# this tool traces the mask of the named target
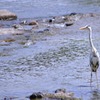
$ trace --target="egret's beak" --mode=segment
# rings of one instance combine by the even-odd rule
[[[87,28],[85,27],[82,27],[78,29],[83,30]]]

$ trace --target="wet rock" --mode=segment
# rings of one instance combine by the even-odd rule
[[[16,39],[8,38],[2,41],[7,42],[14,42],[15,40]]]
[[[64,20],[67,22],[74,22],[80,20],[83,16],[83,14],[79,13],[69,13],[71,14],[64,15]]]
[[[70,22],[74,22],[80,19],[81,17],[82,19],[83,14],[79,13],[71,13],[66,15],[60,16],[58,16],[50,18],[49,21],[47,18],[48,21],[46,22],[53,23],[61,23]],[[72,23],[71,23],[66,26],[68,26],[72,25]]]
[[[18,24],[15,24],[11,26],[15,29],[23,29],[23,27],[22,26]]]
[[[55,89],[55,93],[57,93],[61,92],[66,93],[66,89],[57,89],[56,91]]]
[[[34,20],[30,22],[29,21],[28,25],[38,25],[38,23]]]
[[[49,18],[48,22],[51,23],[55,20],[55,17],[54,17],[50,19]]]
[[[49,23],[50,23],[54,20],[51,19],[49,19]]]
[[[17,15],[7,10],[0,10],[0,20],[13,20],[17,19]]]
[[[71,92],[66,92],[66,89],[58,89],[54,92],[56,93],[46,93],[36,92],[29,96],[30,100],[37,99],[42,99],[43,98],[45,100],[46,98],[50,100],[53,99],[59,100],[57,99],[66,100],[82,100],[79,98],[74,97],[74,94]]]
[[[63,18],[63,16],[55,16],[57,17],[53,17],[53,18],[49,20],[49,23],[58,23],[56,24],[64,23],[65,22]]]
[[[47,28],[45,29],[43,30],[45,31],[49,31],[49,29]]]
[[[33,93],[32,96],[31,94],[29,98],[31,99],[29,100],[33,99],[37,99],[35,98],[39,99],[43,98],[43,94],[40,92],[37,92]]]
[[[75,23],[65,23],[65,26],[70,26],[74,24]]]
[[[71,17],[72,15],[76,15],[78,14],[74,12],[69,14]]]

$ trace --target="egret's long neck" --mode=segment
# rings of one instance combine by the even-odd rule
[[[89,35],[90,45],[92,50],[95,48],[93,43],[92,40],[92,30],[90,26],[89,29]]]

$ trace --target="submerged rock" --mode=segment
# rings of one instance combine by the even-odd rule
[[[13,20],[17,19],[17,15],[7,10],[0,10],[0,20]]]

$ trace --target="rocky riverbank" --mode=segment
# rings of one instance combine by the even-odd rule
[[[10,12],[6,10],[1,10],[0,13],[1,13],[0,20],[1,18],[0,25],[0,31],[1,39],[0,37],[1,45],[6,45],[10,43],[11,42],[15,42],[21,45],[26,45],[24,46],[36,43],[37,40],[40,40],[47,36],[51,36],[56,34],[60,34],[59,30],[64,30],[71,27],[75,27],[75,23],[76,23],[80,20],[87,18],[92,18],[99,17],[99,14],[95,14],[91,13],[87,14],[77,13],[73,13],[61,16],[55,16],[48,18],[37,19],[25,20],[20,20],[19,22],[18,18],[17,20],[13,20],[17,18],[17,17],[16,14]],[[7,20],[11,19],[10,20],[10,21]],[[67,34],[67,29],[66,32]],[[69,32],[69,29],[68,30]]]
[[[33,72],[33,68],[37,67],[41,69],[45,67],[45,68],[57,66],[62,62],[65,63],[66,59],[69,60],[74,60],[76,56],[77,57],[84,56],[89,53],[88,52],[88,46],[89,45],[85,44],[86,47],[84,48],[81,43],[82,39],[88,35],[83,35],[83,33],[79,31],[79,28],[87,24],[91,25],[96,33],[94,36],[95,37],[99,39],[97,33],[100,32],[99,23],[100,16],[99,14],[91,13],[86,14],[80,13],[72,13],[60,16],[52,16],[47,18],[27,19],[17,19],[19,18],[15,14],[9,13],[9,11],[8,10],[7,14],[3,14],[2,12],[0,12],[2,16],[0,16],[0,48],[1,46],[0,53],[0,60],[1,66],[2,68],[0,74],[2,78],[2,75],[6,77],[2,72],[6,71],[10,73],[12,76],[16,74],[16,76],[19,72],[24,74],[28,71],[30,72],[32,69],[32,74],[34,74]],[[40,73],[42,72],[38,73],[37,72],[37,76],[41,76]],[[18,73],[16,71],[13,75],[13,72],[17,69]],[[9,65],[14,68],[12,69],[11,67],[9,70]],[[38,43],[43,43],[43,47],[42,44],[38,45]],[[73,41],[69,42],[68,41],[69,39]],[[56,49],[60,49],[57,52]],[[70,100],[75,100],[73,99],[67,99]],[[25,79],[28,76],[26,75]],[[5,9],[4,13],[6,13]],[[5,99],[3,100],[6,100],[6,96]],[[30,47],[33,46],[33,48]],[[76,43],[75,45],[73,44]],[[84,50],[86,51],[81,51]],[[23,67],[26,66],[28,67]]]

